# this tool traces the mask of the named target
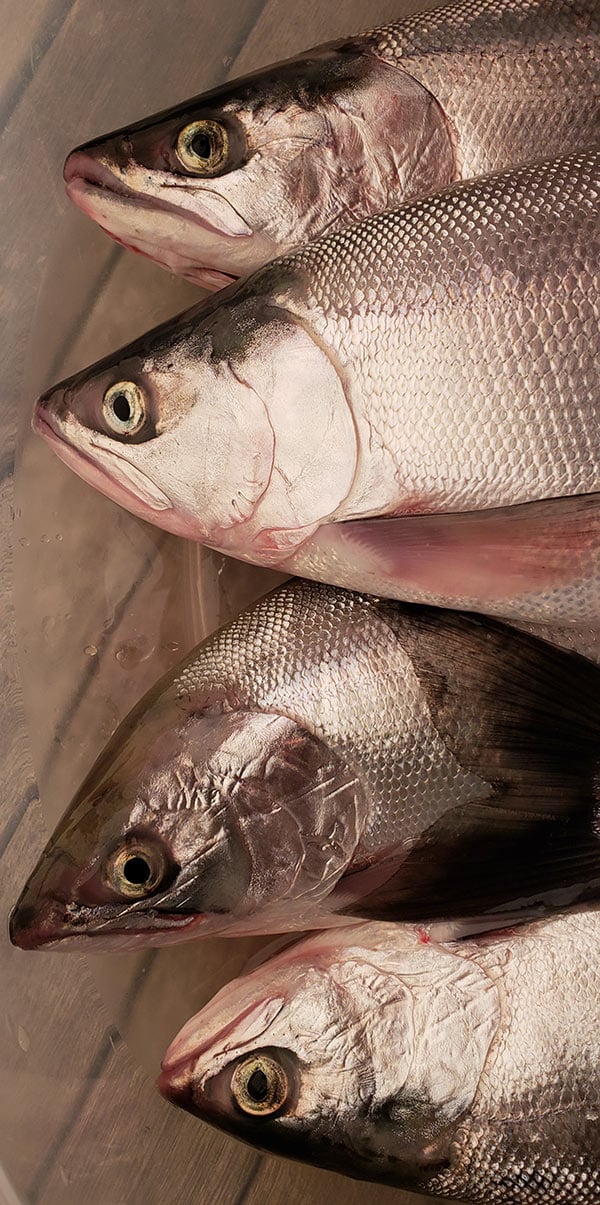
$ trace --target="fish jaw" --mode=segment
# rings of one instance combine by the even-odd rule
[[[186,193],[179,198],[177,188],[170,187],[170,200],[160,197],[151,200],[122,181],[103,159],[91,151],[73,151],[66,160],[64,174],[68,198],[118,243],[150,259],[165,269],[212,291],[223,288],[272,257],[276,249],[255,234],[225,198],[207,189],[192,212],[186,204]],[[237,270],[228,272],[222,265],[232,266]],[[185,203],[176,204],[176,197]]]
[[[219,936],[224,925],[205,923],[205,916],[191,914],[187,916],[163,913],[158,920],[155,916],[150,925],[140,913],[139,921],[120,930],[114,928],[104,931],[103,927],[114,923],[114,915],[96,917],[93,926],[87,925],[85,931],[78,932],[76,925],[86,923],[86,909],[78,910],[51,896],[30,906],[24,899],[15,906],[9,918],[9,934],[12,945],[23,950],[44,950],[65,952],[96,953],[129,952],[210,936]]]
[[[134,473],[128,463],[107,450],[102,460],[99,459],[99,450],[94,448],[87,452],[61,435],[45,410],[42,398],[36,405],[32,425],[35,432],[41,436],[60,460],[78,476],[113,502],[127,510],[135,516],[174,534],[191,539],[197,538],[193,523],[182,517],[174,508],[170,500],[141,472]]]

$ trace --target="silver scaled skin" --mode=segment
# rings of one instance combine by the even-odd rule
[[[473,940],[444,944],[427,941],[427,935],[399,925],[367,924],[321,934],[303,941],[231,983],[183,1028],[166,1053],[159,1085],[169,1100],[261,1149],[324,1166],[359,1179],[384,1182],[432,1195],[485,1205],[598,1205],[600,1190],[598,1043],[600,976],[600,931],[597,911],[564,916]]]
[[[471,924],[496,924],[498,919],[596,897],[600,878],[598,771],[600,754],[600,669],[488,619],[388,602],[300,580],[287,583],[204,642],[126,718],[85,780],[35,868],[12,915],[12,940],[22,947],[134,948],[212,935],[281,932],[348,923],[358,916],[413,919],[469,917]]]
[[[418,13],[372,33],[327,46],[223,87],[80,147],[70,155],[64,168],[68,193],[75,203],[114,237],[171,270],[213,290],[316,237],[460,179],[488,173],[541,157],[561,155],[598,142],[600,135],[600,15],[596,0],[459,0],[431,12]]]
[[[85,479],[135,513],[166,529],[247,560],[398,598],[477,609],[523,622],[598,624],[598,493],[600,486],[598,267],[600,260],[600,151],[590,151],[457,185],[319,240],[182,315],[51,390],[38,404],[34,424],[60,457]]]

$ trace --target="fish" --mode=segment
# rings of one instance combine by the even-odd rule
[[[596,0],[460,0],[449,5],[413,15],[369,33],[330,44],[221,87],[76,148],[67,159],[64,170],[68,197],[118,242],[212,291],[313,239],[457,180],[486,174],[541,157],[566,154],[600,141],[600,17]]]
[[[382,600],[299,579],[289,580],[205,641],[143,698],[117,729],[80,788],[29,877],[11,918],[11,941],[22,948],[130,949],[211,936],[292,932],[351,923],[356,918],[444,921],[463,916],[479,927],[596,898],[600,885],[600,669],[585,659],[479,616]]]
[[[600,975],[600,927],[597,909],[537,921],[522,928],[451,943],[433,942],[408,925],[365,922],[343,930],[328,930],[298,942],[251,973],[233,980],[184,1026],[166,1052],[158,1087],[168,1100],[259,1149],[322,1166],[357,1179],[382,1182],[429,1195],[485,1205],[596,1205],[600,1198],[598,1042]]]
[[[50,389],[36,404],[33,424],[59,457],[83,478],[129,511],[161,527],[246,561],[408,601],[466,607],[524,622],[599,624],[598,509],[600,490],[598,267],[600,260],[600,147],[467,182],[331,234],[261,269]]]

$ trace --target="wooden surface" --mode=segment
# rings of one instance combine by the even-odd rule
[[[0,465],[1,502],[1,705],[0,888],[2,916],[6,918],[52,824],[110,731],[142,691],[191,644],[201,627],[210,627],[270,584],[269,576],[207,556],[202,559],[200,597],[194,597],[198,552],[137,522],[77,482],[28,431],[32,400],[41,388],[187,304],[192,291],[148,264],[125,254],[65,203],[60,172],[65,153],[78,142],[203,90],[214,83],[332,37],[366,28],[422,5],[389,0],[310,0],[291,6],[274,0],[42,0],[1,0],[0,100],[3,261],[0,278],[0,319],[3,333]],[[153,1087],[161,1050],[191,1010],[243,964],[252,943],[207,943],[146,956],[94,959],[56,953],[24,953],[10,948],[3,923],[0,948],[0,1201],[10,1205],[183,1205],[200,1201],[218,1205],[294,1205],[323,1196],[346,1205],[416,1202],[417,1198],[262,1156],[167,1106]]]

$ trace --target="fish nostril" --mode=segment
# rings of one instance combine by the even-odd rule
[[[35,405],[35,412],[46,407],[56,394],[56,386],[48,388],[45,393],[41,395]]]

